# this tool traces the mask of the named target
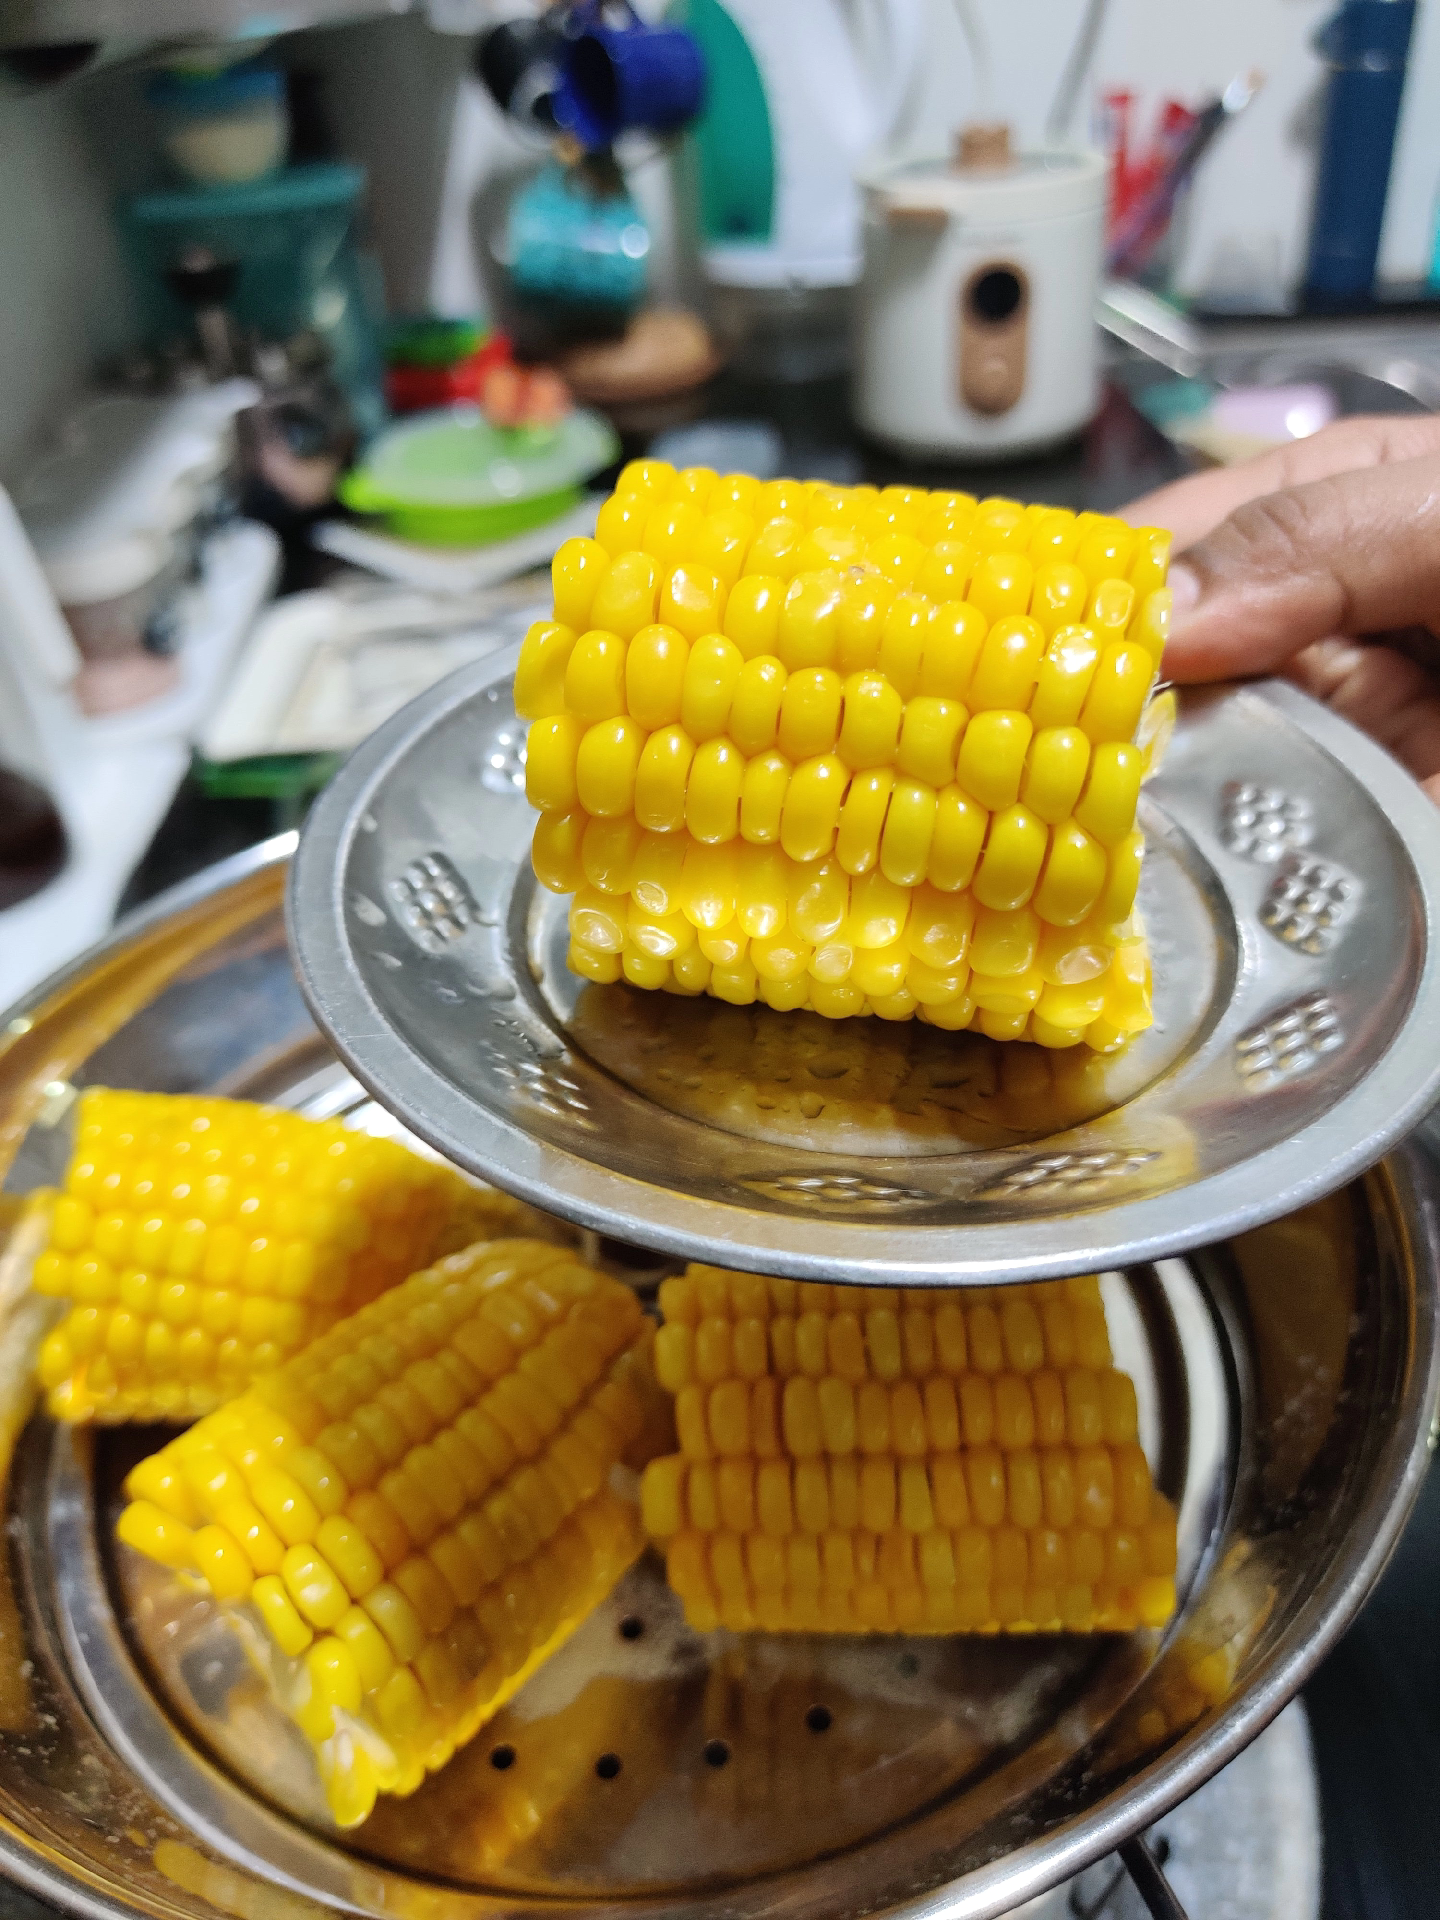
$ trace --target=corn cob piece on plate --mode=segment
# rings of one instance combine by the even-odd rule
[[[1138,1439],[1136,1393],[1127,1375],[1114,1369],[1099,1284],[1094,1277],[937,1298],[932,1292],[798,1283],[692,1266],[684,1277],[663,1282],[655,1361],[659,1382],[675,1394],[679,1452],[651,1461],[641,1482],[644,1525],[665,1550],[669,1580],[695,1629],[947,1633],[1117,1630],[1162,1626],[1175,1608],[1176,1512],[1155,1489]]]
[[[629,465],[600,513],[595,540],[570,540],[554,559],[554,618],[531,627],[516,667],[515,708],[528,721],[527,796],[540,813],[532,856],[539,881],[571,899],[569,965],[586,978],[843,1017],[865,1013],[1059,1046],[1111,1051],[1151,1023],[1148,956],[1134,906],[1144,842],[1135,822],[1140,782],[1162,745],[1171,704],[1152,698],[1168,622],[1168,534],[1104,518],[954,494],[750,479],[646,461]]]
[[[545,1242],[517,1240],[476,1245],[393,1288],[133,1469],[117,1534],[131,1548],[200,1581],[245,1624],[281,1703],[313,1745],[330,1806],[341,1826],[363,1820],[379,1793],[408,1794],[476,1732],[591,1612],[645,1545],[636,1504],[611,1488],[612,1468],[652,1452],[655,1390],[647,1359],[652,1333],[632,1292]]]
[[[434,1259],[479,1239],[517,1231],[534,1215],[507,1197],[477,1189],[448,1167],[422,1158],[395,1142],[242,1101],[92,1089],[80,1095],[73,1154],[31,1282],[38,1293],[70,1301],[70,1311],[41,1348],[40,1373],[52,1415],[66,1420],[190,1419],[219,1407],[258,1373],[269,1372],[333,1324]]]

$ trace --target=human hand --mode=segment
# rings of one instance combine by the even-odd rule
[[[1373,736],[1402,762],[1440,803],[1440,475],[1440,416],[1384,416],[1344,420],[1312,437],[1228,469],[1198,474],[1149,494],[1120,511],[1124,520],[1171,528],[1179,557],[1169,571],[1175,609],[1164,668],[1177,681],[1188,682],[1281,672]]]

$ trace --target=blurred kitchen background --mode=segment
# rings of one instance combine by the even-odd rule
[[[683,467],[936,486],[1108,509],[1183,471],[1308,434],[1339,414],[1440,405],[1440,0],[691,0],[534,5],[490,0],[0,0],[0,1005],[8,1005],[164,887],[297,821],[340,757],[416,691],[525,630],[559,541],[593,527],[598,500],[622,460],[646,453]],[[1308,1694],[1319,1790],[1289,1800],[1303,1857],[1322,1858],[1326,1920],[1433,1913],[1440,1854],[1425,1798],[1440,1720],[1440,1680],[1427,1596],[1440,1516],[1431,1497],[1379,1597]],[[1191,1914],[1307,1918],[1316,1904],[1179,1823],[1166,1839]],[[1072,1908],[1093,1916],[1128,1912],[1118,1879]]]

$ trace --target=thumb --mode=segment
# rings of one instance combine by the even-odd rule
[[[1172,635],[1165,657],[1166,671],[1182,682],[1275,672],[1305,646],[1331,635],[1361,635],[1434,622],[1440,617],[1440,458],[1430,457],[1351,472],[1273,493],[1240,506],[1210,534],[1189,548],[1171,567]]]

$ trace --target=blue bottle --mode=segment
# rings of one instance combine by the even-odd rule
[[[1330,67],[1305,284],[1306,299],[1311,305],[1342,306],[1364,302],[1373,286],[1396,129],[1415,9],[1414,0],[1344,0],[1339,10],[1319,31],[1314,45]]]

